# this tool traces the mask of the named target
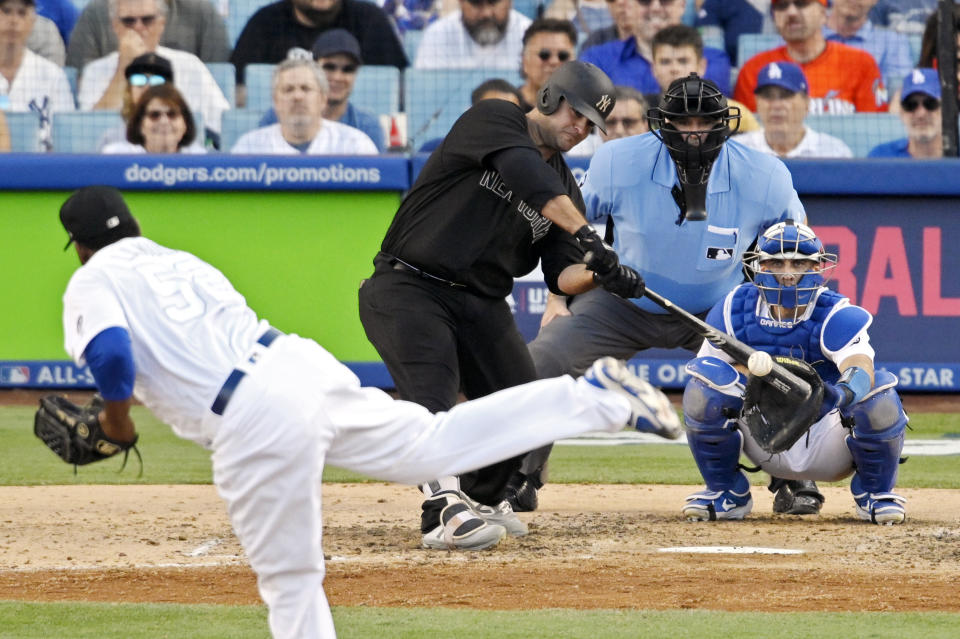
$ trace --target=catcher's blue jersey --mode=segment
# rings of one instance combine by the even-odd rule
[[[866,330],[873,318],[866,310],[850,304],[848,298],[826,288],[818,289],[814,303],[807,308],[802,320],[791,326],[771,318],[760,301],[759,289],[752,284],[743,284],[732,291],[710,311],[706,321],[717,329],[734,336],[751,347],[776,355],[781,355],[805,360],[813,366],[824,381],[834,383],[839,377],[836,353],[849,347],[867,346]]]

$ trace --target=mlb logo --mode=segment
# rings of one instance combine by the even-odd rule
[[[710,247],[707,250],[706,258],[712,260],[728,260],[733,259],[734,255],[733,249],[729,248]]]
[[[29,382],[30,378],[30,369],[26,366],[5,366],[0,368],[0,383],[9,384],[21,384]]]

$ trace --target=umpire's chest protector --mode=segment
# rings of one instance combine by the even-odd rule
[[[812,364],[822,376],[831,372],[836,375],[836,367],[822,352],[821,337],[823,326],[834,305],[845,298],[838,294],[828,290],[822,291],[818,297],[812,314],[808,319],[800,322],[791,327],[785,327],[757,315],[759,291],[755,286],[742,286],[734,293],[729,306],[729,321],[737,338],[757,349],[765,351],[773,355],[782,355],[804,360]]]

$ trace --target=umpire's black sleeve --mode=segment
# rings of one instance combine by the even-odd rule
[[[489,156],[487,160],[497,171],[514,194],[535,209],[541,210],[548,201],[560,195],[568,195],[560,176],[555,169],[545,162],[539,152],[533,147],[516,146],[499,151]]]

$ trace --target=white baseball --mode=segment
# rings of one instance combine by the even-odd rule
[[[747,367],[750,373],[756,376],[761,377],[770,373],[773,367],[773,360],[769,353],[762,351],[757,351],[749,356]]]

